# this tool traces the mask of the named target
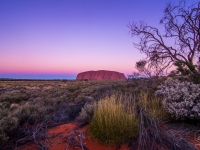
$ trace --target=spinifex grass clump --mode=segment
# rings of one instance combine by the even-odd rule
[[[137,134],[138,128],[138,119],[134,113],[129,110],[125,110],[121,100],[116,101],[116,98],[113,96],[109,98],[108,97],[98,102],[98,104],[94,112],[94,115],[91,122],[89,126],[89,131],[92,137],[93,137],[99,141],[106,144],[115,144],[115,143],[119,144],[124,142],[133,137]]]
[[[139,100],[138,104],[140,109],[142,108],[143,109],[149,113],[153,116],[160,119],[164,121],[168,120],[170,117],[169,115],[164,108],[162,103],[163,99],[162,97],[157,96],[153,94],[148,91],[142,91],[137,93],[137,97]]]

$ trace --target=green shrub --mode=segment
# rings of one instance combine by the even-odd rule
[[[99,141],[106,144],[113,144],[115,143],[120,144],[128,140],[136,135],[138,130],[137,123],[138,125],[138,118],[131,112],[127,110],[125,110],[123,105],[122,104],[122,100],[117,102],[115,97],[113,96],[109,98],[108,97],[103,100],[99,101],[96,108],[94,112],[94,115],[90,123],[89,127],[89,131],[90,135]]]

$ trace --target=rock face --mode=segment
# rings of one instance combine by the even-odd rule
[[[101,70],[97,71],[90,71],[79,73],[76,78],[76,80],[126,80],[126,78],[124,74],[122,73],[117,72],[113,71],[110,71]]]

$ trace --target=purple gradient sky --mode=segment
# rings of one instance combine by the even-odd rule
[[[129,22],[142,20],[153,26],[157,27],[161,30],[164,30],[159,25],[159,21],[163,15],[163,10],[169,0],[0,0],[0,78],[33,78],[52,79],[56,78],[61,79],[74,79],[79,72],[91,70],[110,70],[122,72],[126,75],[132,73],[135,69],[135,62],[145,57],[133,46],[133,41],[137,41],[137,38],[132,38],[130,34],[127,26]],[[177,3],[177,0],[172,1]]]

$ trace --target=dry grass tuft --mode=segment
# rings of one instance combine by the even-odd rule
[[[94,111],[94,115],[91,122],[89,126],[89,131],[90,135],[99,141],[106,144],[111,144],[115,143],[120,144],[128,140],[136,135],[138,130],[137,123],[138,125],[138,119],[136,115],[132,112],[124,109],[124,105],[122,103],[122,98],[120,101],[116,101],[116,97],[114,96],[109,97],[111,98],[108,97],[98,102],[96,110]]]

